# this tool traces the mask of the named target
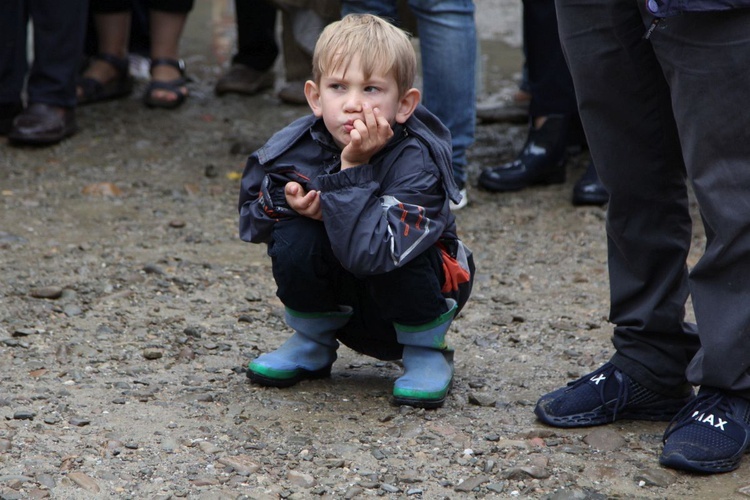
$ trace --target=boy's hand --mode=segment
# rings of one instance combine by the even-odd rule
[[[362,103],[364,120],[356,120],[350,134],[350,143],[342,150],[341,157],[342,161],[341,170],[368,163],[373,155],[383,148],[393,135],[393,131],[388,122],[381,114],[378,108],[371,108],[368,103]]]
[[[301,215],[317,220],[322,220],[322,210],[318,191],[312,190],[305,192],[304,188],[299,183],[291,181],[285,185],[285,196],[289,207]]]

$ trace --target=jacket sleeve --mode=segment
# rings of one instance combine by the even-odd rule
[[[397,169],[398,174],[389,180],[387,186],[381,186],[379,179],[386,178],[380,170],[388,165],[362,165],[332,174],[320,176],[317,180],[323,212],[323,220],[334,252],[344,268],[355,274],[366,275],[385,273],[403,265],[437,242],[445,229],[449,212],[447,200],[437,168],[426,150],[415,146],[409,146],[399,153],[398,162],[403,162],[409,167]]]
[[[300,216],[288,206],[284,192],[284,188],[287,182],[296,181],[306,186],[309,179],[303,176],[293,165],[275,164],[268,166],[260,164],[257,153],[249,157],[242,177],[239,204],[239,225],[240,239],[255,243],[269,242],[274,224],[281,219]]]

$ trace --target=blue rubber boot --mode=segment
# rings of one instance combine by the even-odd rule
[[[443,405],[453,380],[453,350],[447,348],[445,336],[456,313],[457,303],[451,299],[447,299],[449,310],[435,320],[427,324],[415,326],[394,324],[397,334],[398,342],[404,346],[402,360],[405,373],[395,381],[393,392],[395,404],[426,408],[437,408]]]
[[[325,313],[302,313],[286,308],[285,321],[295,332],[284,344],[274,351],[261,355],[248,365],[247,375],[250,380],[264,386],[289,387],[302,380],[330,377],[332,363],[337,359],[336,351],[339,344],[336,338],[337,331],[349,321],[352,314],[351,307],[341,306],[341,311]]]

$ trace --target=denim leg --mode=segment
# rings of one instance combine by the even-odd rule
[[[409,0],[408,4],[417,21],[418,33],[420,44],[423,79],[423,104],[442,121],[452,135],[454,179],[461,188],[466,184],[467,177],[466,166],[467,162],[466,151],[474,142],[475,128],[477,38],[474,16],[474,5],[472,0]],[[358,13],[370,13],[394,20],[398,19],[396,0],[344,0],[341,14]]]
[[[461,188],[466,184],[467,176],[466,168],[467,162],[466,151],[473,144],[475,134],[477,38],[474,14],[475,8],[472,0],[409,0],[408,3],[417,20],[423,75],[423,104],[438,117],[450,131],[452,137],[454,178]]]
[[[687,257],[691,242],[692,222],[689,211],[685,169],[668,86],[650,42],[642,38],[646,29],[636,0],[557,0],[557,10],[561,39],[573,79],[581,117],[599,175],[610,196],[607,214],[608,257],[611,302],[610,319],[615,325],[613,342],[617,351],[612,362],[645,386],[663,393],[670,387],[680,392],[686,383],[685,368],[699,347],[698,339],[684,319],[688,288]]]

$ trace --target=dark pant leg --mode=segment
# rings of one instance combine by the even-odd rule
[[[34,29],[34,61],[28,79],[28,101],[72,108],[76,106],[76,77],[82,55],[87,21],[88,0],[71,0],[63,2],[56,0],[29,0],[30,13]]]
[[[680,393],[686,386],[685,369],[699,347],[699,341],[684,320],[688,289],[686,260],[691,242],[692,223],[689,211],[685,171],[667,83],[649,41],[642,39],[645,28],[636,0],[558,0],[557,9],[561,38],[574,82],[581,117],[599,175],[610,196],[607,217],[608,256],[611,300],[610,320],[614,323],[615,364],[647,387],[665,393]]]
[[[373,301],[377,305],[381,315],[388,321],[408,325],[419,325],[429,323],[448,310],[445,299],[441,292],[443,277],[442,263],[440,253],[436,247],[432,247],[401,267],[387,273],[369,276],[362,278],[366,281],[369,294]]]
[[[298,217],[278,222],[274,226],[272,242],[268,245],[268,253],[272,259],[273,274],[277,287],[277,295],[286,306],[296,311],[309,313],[337,311],[340,304],[339,290],[345,286],[344,281],[350,279],[350,274],[345,271],[334,255],[323,223],[304,217]]]
[[[266,71],[272,67],[279,53],[279,49],[275,38],[276,8],[265,0],[235,0],[238,52],[232,59],[233,63],[246,65],[258,71]]]
[[[21,94],[28,67],[26,49],[28,12],[26,0],[5,0],[3,4],[3,11],[0,17],[0,104],[16,103],[21,101]]]
[[[686,168],[698,202],[707,236],[707,244],[703,255],[690,274],[690,286],[702,348],[688,367],[688,379],[695,384],[731,391],[750,398],[750,248],[750,144],[748,137],[750,117],[745,111],[750,105],[750,36],[750,11],[745,8],[726,12],[683,15],[665,20],[651,35],[650,39],[670,87]]]
[[[524,47],[528,72],[528,82],[532,98],[530,105],[530,115],[536,117],[553,114],[576,115],[577,111],[573,82],[564,57],[558,31],[555,5],[554,0],[523,0],[523,25]]]

